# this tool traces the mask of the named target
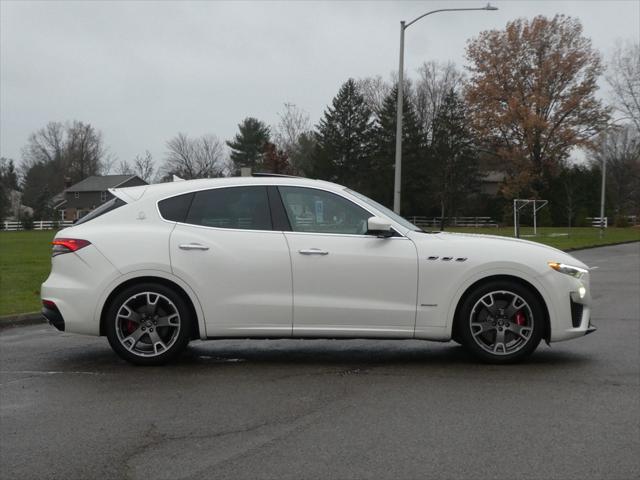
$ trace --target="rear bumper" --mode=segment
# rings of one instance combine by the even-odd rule
[[[48,308],[43,306],[41,312],[44,317],[49,323],[60,331],[65,331],[65,323],[63,318],[60,312],[56,309]]]
[[[100,330],[99,317],[95,315],[100,294],[104,291],[105,286],[119,275],[117,271],[92,244],[73,253],[67,253],[52,258],[52,271],[41,287],[41,297],[44,302],[52,302],[43,306],[42,315],[55,327],[68,333],[99,335]]]

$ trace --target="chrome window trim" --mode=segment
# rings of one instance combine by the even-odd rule
[[[323,235],[349,237],[372,238],[377,238],[372,235],[314,232],[300,232],[281,230],[272,230],[240,229],[234,228],[214,227],[181,222],[177,222],[165,219],[161,214],[159,208],[159,202],[175,197],[192,193],[223,188],[250,187],[266,187],[270,186],[281,187],[294,187],[312,189],[318,190],[336,195],[355,204],[367,212],[372,216],[382,216],[391,222],[393,230],[401,236],[399,237],[388,237],[387,239],[409,238],[400,230],[408,230],[403,227],[399,228],[397,223],[385,215],[379,213],[375,213],[370,210],[370,206],[356,198],[357,201],[346,195],[324,188],[299,184],[284,184],[276,182],[272,183],[257,184],[253,183],[228,185],[223,185],[212,187],[204,187],[185,191],[164,197],[155,201],[156,212],[161,220],[171,224],[182,225],[210,229],[218,231],[257,232],[263,233],[267,232],[274,233],[290,233],[310,235]]]

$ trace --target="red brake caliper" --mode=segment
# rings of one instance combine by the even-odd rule
[[[126,327],[127,334],[131,334],[132,333],[136,330],[137,326],[138,325],[134,322],[130,320],[127,320]]]
[[[516,313],[515,318],[517,325],[522,326],[526,325],[526,318],[522,311],[521,310]]]

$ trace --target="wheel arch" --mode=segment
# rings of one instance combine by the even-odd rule
[[[451,337],[454,339],[458,338],[457,329],[460,327],[459,316],[460,309],[466,298],[473,290],[484,284],[494,281],[511,281],[517,283],[531,291],[537,298],[543,308],[544,318],[544,329],[543,338],[548,344],[551,336],[551,328],[550,315],[548,303],[538,287],[520,276],[509,274],[494,274],[479,279],[475,281],[464,290],[458,297],[453,315],[451,326]]]
[[[119,279],[122,281],[111,287],[101,307],[99,317],[100,326],[99,333],[102,337],[106,334],[104,325],[105,321],[106,313],[113,299],[123,290],[133,285],[141,283],[157,283],[172,289],[183,298],[189,309],[194,319],[193,326],[192,339],[201,339],[206,337],[206,332],[204,328],[203,318],[198,300],[193,293],[188,293],[187,289],[174,280],[165,277],[152,274],[146,274],[124,279]]]

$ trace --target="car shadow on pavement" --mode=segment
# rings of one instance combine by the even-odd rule
[[[413,340],[333,340],[319,339],[251,340],[240,339],[236,340],[193,341],[179,358],[161,367],[135,367],[122,360],[109,348],[109,344],[66,348],[46,357],[46,369],[66,371],[77,370],[91,370],[103,373],[129,367],[133,369],[193,369],[197,371],[224,368],[237,368],[241,371],[250,366],[265,368],[272,366],[316,369],[320,367],[368,368],[373,367],[419,368],[424,371],[437,368],[441,370],[477,369],[514,368],[525,370],[543,365],[548,369],[559,369],[585,367],[597,360],[587,352],[581,353],[569,350],[552,350],[542,343],[534,354],[523,363],[505,366],[487,365],[478,361],[462,347],[454,343],[441,343]]]
[[[405,365],[409,364],[426,366],[467,365],[483,365],[462,347],[454,343],[439,343],[411,340],[306,340],[254,340],[199,342],[192,343],[187,350],[174,364],[179,365],[239,364],[250,363],[254,364],[311,365],[356,365],[369,364],[378,366],[387,365]],[[557,365],[564,366],[590,363],[593,359],[589,356],[570,351],[551,350],[543,343],[529,359],[518,365]]]

